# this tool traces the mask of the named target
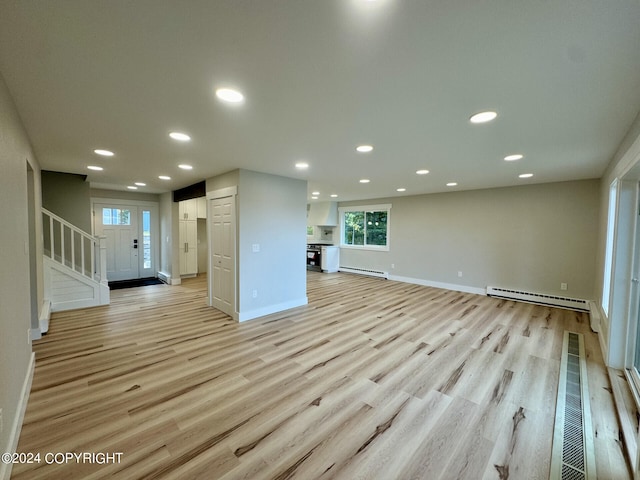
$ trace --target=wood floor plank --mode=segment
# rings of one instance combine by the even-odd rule
[[[112,292],[112,305],[52,314],[49,334],[34,343],[36,369],[18,448],[19,452],[122,452],[121,463],[91,464],[15,465],[12,479],[154,479],[213,478],[225,480],[324,479],[548,479],[562,337],[565,329],[585,334],[598,467],[601,478],[631,479],[618,438],[619,427],[596,333],[591,333],[587,314],[356,275],[308,273],[308,305],[239,324],[206,304],[206,276],[184,280],[181,286],[158,285]]]

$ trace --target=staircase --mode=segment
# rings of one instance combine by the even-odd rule
[[[44,293],[45,299],[51,302],[51,311],[61,311],[110,304],[110,294],[106,276],[106,246],[104,237],[98,238],[85,232],[49,211],[42,208],[43,222],[44,258]],[[45,327],[42,333],[47,332]]]

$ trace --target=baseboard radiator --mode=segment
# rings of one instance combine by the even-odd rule
[[[502,298],[510,300],[539,304],[585,312],[590,312],[589,302],[585,300],[559,296],[503,288],[487,286],[487,296]]]
[[[388,279],[389,273],[387,272],[376,270],[362,268],[352,267],[340,266],[338,271],[349,273],[359,274],[364,275]]]
[[[169,275],[163,272],[158,272],[157,277],[158,279],[166,284],[170,284],[171,283],[171,279]]]

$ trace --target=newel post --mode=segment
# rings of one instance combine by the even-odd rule
[[[108,281],[106,273],[107,271],[107,255],[106,248],[107,250],[106,241],[107,236],[99,236],[99,267],[100,283],[105,284],[103,285],[108,285]]]

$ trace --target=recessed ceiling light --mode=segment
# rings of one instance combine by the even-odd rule
[[[494,111],[486,111],[480,112],[475,114],[470,117],[470,122],[476,124],[481,123],[485,123],[493,120],[497,117],[497,113]]]
[[[132,190],[136,190],[139,188],[136,186],[127,186],[128,189]]]
[[[316,196],[320,195],[320,192],[316,191],[314,192],[312,192],[313,197],[314,196]]]
[[[429,173],[429,170],[423,169],[419,170],[418,171],[417,169],[416,174],[421,175],[425,175]]]
[[[244,99],[244,95],[240,92],[236,90],[228,88],[220,88],[215,91],[217,97],[221,100],[230,103],[241,103]]]
[[[368,183],[371,181],[368,179],[360,179],[359,182],[365,184],[363,183]]]
[[[161,175],[157,177],[160,179],[163,180],[171,180],[171,177],[163,175]]]
[[[297,162],[295,165],[296,168],[301,169],[307,169],[309,166],[309,164],[305,162]]]
[[[88,169],[96,171],[103,171],[103,167],[90,165],[91,166],[87,166]]]
[[[140,182],[135,182],[135,185],[138,186],[146,186],[146,183]]]
[[[450,182],[445,185],[451,187],[459,185],[456,183],[458,182]]]
[[[521,174],[520,173],[519,178],[531,178],[533,175],[533,173],[526,173],[525,174]]]
[[[101,149],[95,149],[94,152],[95,153],[102,156],[106,156],[109,157],[114,156],[114,153],[112,151]]]
[[[169,135],[172,139],[183,142],[190,141],[191,137],[188,135],[184,133],[178,132],[173,132],[169,133]]]
[[[315,196],[312,196],[311,199],[316,200],[319,198]]]
[[[368,153],[372,151],[373,150],[373,146],[369,145],[361,145],[357,147],[356,146],[356,150],[361,153]]]
[[[182,164],[178,165],[179,168],[185,170],[191,170],[194,168],[190,165],[186,164]]]
[[[332,198],[336,198],[339,196],[336,194],[331,194],[330,197]]]
[[[406,188],[397,188],[396,191],[399,192],[405,192],[406,190]]]
[[[525,156],[521,154],[513,154],[511,155],[505,156],[504,159],[506,161],[516,161],[521,159]]]

